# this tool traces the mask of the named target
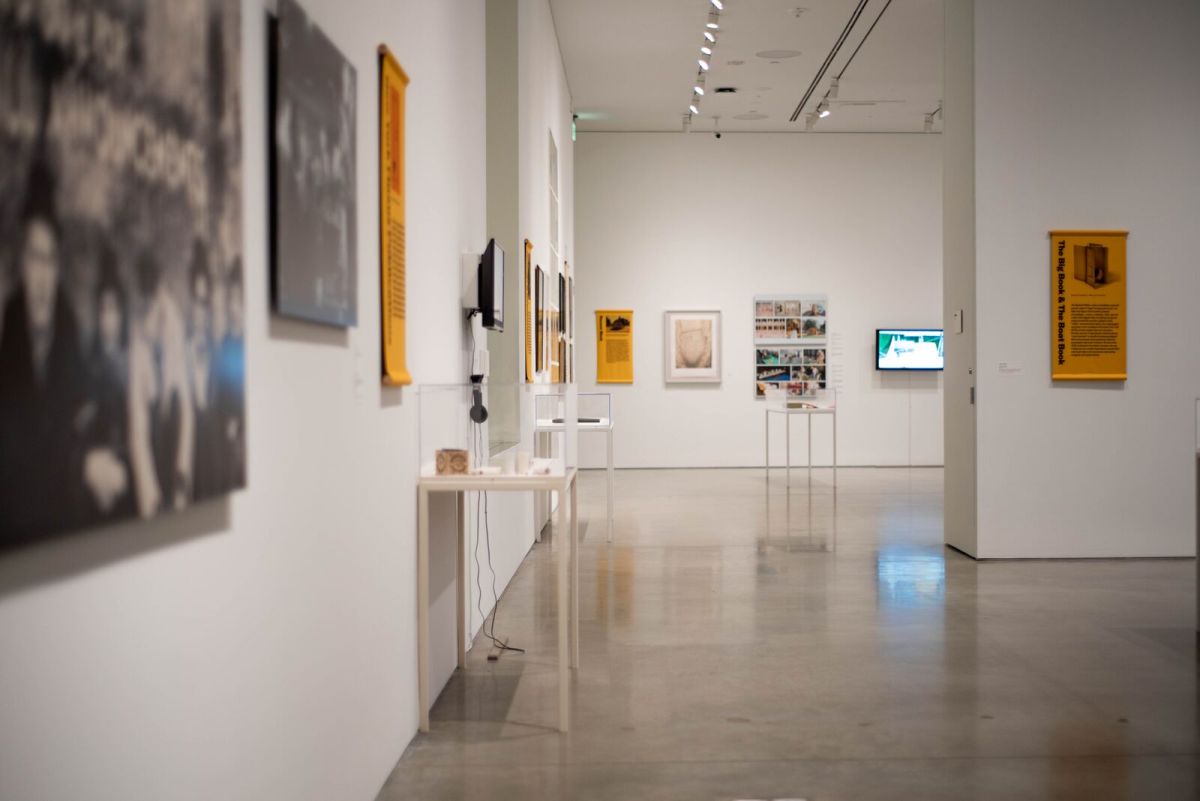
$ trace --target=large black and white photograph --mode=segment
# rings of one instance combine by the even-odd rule
[[[343,328],[357,323],[356,200],[355,186],[356,70],[295,0],[280,0],[274,45],[274,190],[273,297],[276,310],[286,315]]]
[[[0,548],[27,543],[58,533],[130,518],[146,518],[245,486],[245,455],[240,66],[240,4],[235,0],[0,2],[0,313]]]

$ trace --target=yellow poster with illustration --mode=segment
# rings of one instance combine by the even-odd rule
[[[1123,380],[1127,378],[1126,347],[1126,288],[1127,280],[1126,247],[1128,231],[1051,231],[1051,303],[1052,375],[1053,380]]]
[[[405,94],[409,79],[387,47],[379,45],[380,78],[379,135],[380,145],[380,239],[382,342],[382,376],[385,386],[401,386],[413,383],[406,365],[406,239],[405,206]]]
[[[596,310],[597,363],[597,383],[633,383],[633,310]]]

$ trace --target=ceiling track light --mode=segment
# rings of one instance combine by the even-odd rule
[[[706,46],[702,46],[700,49],[704,55],[712,55],[712,49]]]
[[[703,97],[705,93],[704,86],[697,84],[699,85],[694,86],[694,93],[699,96]]]
[[[693,115],[699,115],[699,110],[697,104],[692,104],[688,106],[690,111]]]
[[[835,77],[831,81],[829,90],[826,96],[831,99],[837,99],[838,97],[840,79]]]
[[[930,113],[924,116],[924,127],[923,129],[925,133],[931,133],[933,129],[933,122],[934,114]]]
[[[701,69],[705,71],[708,71],[710,67],[708,61],[702,58],[703,59],[698,59],[698,63]]]
[[[826,101],[824,100],[817,106],[817,114],[819,118],[823,119],[829,116],[831,112]]]
[[[707,30],[703,32],[705,40],[710,43],[715,43],[716,39],[715,35]]]
[[[720,26],[719,23],[719,14],[715,11],[709,12],[706,24],[706,28],[713,30],[718,30]]]
[[[816,116],[813,112],[805,116],[805,131],[812,131],[815,125],[816,121]]]
[[[710,0],[713,6],[719,11],[724,11],[724,6],[722,0]]]

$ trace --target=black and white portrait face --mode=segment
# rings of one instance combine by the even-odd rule
[[[57,237],[50,222],[41,218],[32,218],[26,225],[20,264],[20,276],[24,289],[26,309],[31,329],[36,332],[46,332],[52,327],[55,302],[60,273]]]
[[[0,548],[22,545],[58,533],[130,518],[146,518],[242,487],[245,481],[244,346],[240,332],[214,337],[216,287],[241,282],[241,4],[236,0],[176,0],[148,3],[113,0],[34,2],[0,14],[0,47],[6,76],[0,83],[0,153],[0,244],[0,309]],[[196,280],[192,254],[204,254],[203,280]]]

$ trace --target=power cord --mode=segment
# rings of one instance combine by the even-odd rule
[[[499,594],[496,585],[497,580],[492,558],[488,509],[488,492],[476,492],[476,525],[474,555],[476,568],[476,608],[483,620],[482,631],[498,651],[505,652],[526,653],[525,649],[509,645],[495,635],[495,626],[500,604]],[[490,628],[488,624],[488,616],[484,615],[482,608],[481,563],[479,557],[480,524],[482,520],[489,571],[491,572],[493,596],[494,600]],[[483,440],[482,423],[474,422],[473,434],[478,467],[482,467]],[[476,339],[474,327],[471,323],[474,312],[467,316],[471,334],[472,348],[470,361],[472,377],[476,375],[475,368]],[[489,654],[488,661],[497,661],[499,654]]]

